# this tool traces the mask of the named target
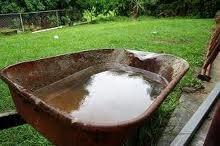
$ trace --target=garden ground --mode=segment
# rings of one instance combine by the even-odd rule
[[[181,82],[174,90],[160,108],[142,129],[139,137],[141,141],[140,145],[142,145],[147,141],[153,143],[157,140],[172,111],[173,111],[178,103],[178,99],[181,93],[181,88],[185,86],[191,86],[196,87],[200,86],[200,82],[196,78],[198,69],[202,64],[206,46],[210,37],[213,20],[209,19],[164,18],[163,19],[149,18],[141,18],[137,20],[129,19],[119,19],[117,18],[113,21],[103,22],[99,22],[96,24],[91,24],[71,27],[45,32],[32,34],[32,33],[21,34],[10,36],[0,36],[0,68],[23,61],[33,60],[56,55],[97,48],[127,48],[146,51],[150,51],[160,53],[169,53],[183,58],[189,62],[190,66],[190,70]],[[28,125],[18,127],[0,131],[0,145],[51,145],[48,141]],[[2,112],[14,109],[14,106],[9,92],[6,85],[0,80],[0,111]]]

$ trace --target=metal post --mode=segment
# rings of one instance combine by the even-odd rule
[[[23,33],[24,32],[24,28],[23,21],[21,13],[19,13],[20,17],[20,21],[22,29]]]

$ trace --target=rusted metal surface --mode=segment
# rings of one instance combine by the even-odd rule
[[[160,105],[188,70],[189,66],[187,62],[180,58],[170,55],[161,54],[149,55],[149,53],[143,52],[138,52],[142,55],[131,51],[120,49],[102,49],[98,50],[93,50],[59,56],[22,63],[8,67],[1,71],[1,77],[9,86],[17,111],[25,121],[31,125],[46,137],[53,143],[57,145],[92,146],[120,146],[130,134],[135,129],[151,116],[151,115]],[[114,63],[114,62],[142,69],[156,73],[166,78],[169,82],[167,86],[162,90],[160,94],[146,111],[139,116],[128,121],[115,124],[84,124],[80,122],[72,121],[70,116],[52,107],[33,95],[33,92],[39,89],[66,77],[90,66],[102,63]]]
[[[204,146],[216,146],[220,145],[220,141],[219,137],[220,133],[220,99],[217,104],[215,113],[214,118],[213,120],[207,136],[205,141]]]

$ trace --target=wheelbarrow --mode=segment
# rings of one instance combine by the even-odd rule
[[[185,74],[189,67],[188,63],[185,60],[175,56],[166,54],[162,54],[122,49],[99,49],[95,50],[92,50],[63,55],[21,63],[4,68],[0,74],[3,81],[7,84],[9,88],[18,113],[26,122],[32,126],[55,145],[88,146],[119,146],[123,144],[133,131],[141,125],[157,110],[160,105]],[[38,97],[37,91],[58,82],[86,69],[100,64],[105,67],[110,65],[113,69],[119,65],[135,68],[142,71],[143,74],[147,73],[156,74],[166,80],[166,84],[152,102],[142,113],[125,121],[121,121],[116,123],[86,123],[72,119],[74,118],[69,114],[58,109],[46,103],[45,101]]]

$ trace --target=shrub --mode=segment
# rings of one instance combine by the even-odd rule
[[[71,23],[71,18],[70,20],[69,16],[62,16],[61,19],[61,24],[66,25],[70,25]]]
[[[59,26],[60,22],[59,23],[59,19],[57,19],[57,17],[53,15],[54,16],[48,16],[49,24],[50,22],[50,27],[52,27]]]

